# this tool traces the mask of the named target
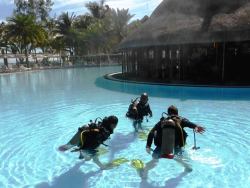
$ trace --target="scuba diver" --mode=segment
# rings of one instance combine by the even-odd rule
[[[169,158],[173,158],[175,154],[176,155],[182,155],[182,149],[185,145],[186,143],[186,139],[188,135],[184,129],[184,127],[188,127],[192,129],[196,132],[201,133],[205,132],[205,128],[201,126],[199,126],[185,118],[182,117],[178,115],[178,108],[172,105],[168,108],[167,118],[162,117],[160,121],[154,126],[148,135],[146,149],[147,152],[150,153],[152,149],[151,150],[151,145],[154,138],[154,143],[156,147],[153,153],[153,157],[158,158],[162,157]]]
[[[173,159],[184,167],[184,174],[191,172],[192,170],[191,166],[183,160],[182,149],[186,142],[187,134],[184,129],[184,127],[188,127],[192,129],[196,132],[201,133],[205,132],[205,128],[197,125],[189,121],[189,120],[178,115],[178,110],[176,106],[171,105],[168,109],[167,117],[162,117],[158,123],[152,128],[148,135],[146,147],[146,151],[150,154],[152,150],[153,151],[152,155],[153,159],[147,163],[144,168],[138,171],[140,177],[144,179],[147,178],[148,172],[150,170],[156,166],[160,158],[164,158]],[[153,139],[156,146],[157,147],[153,150],[151,147]]]
[[[112,115],[113,116],[106,117],[102,120],[97,122],[98,118],[94,122],[90,121],[90,123],[81,127],[79,127],[77,132],[71,139],[68,143],[59,147],[60,152],[61,151],[65,151],[72,148],[73,147],[78,147],[74,149],[70,152],[78,152],[79,150],[80,154],[79,159],[82,159],[89,160],[92,158],[95,163],[101,168],[106,168],[100,162],[96,155],[98,151],[97,148],[102,144],[106,146],[104,143],[110,136],[112,134],[118,123],[118,119],[117,117]]]
[[[142,128],[141,125],[142,121],[143,123],[144,116],[147,116],[152,117],[152,112],[150,106],[148,102],[148,95],[147,93],[143,93],[142,95],[141,93],[140,99],[138,98],[134,99],[136,100],[132,100],[130,105],[128,109],[128,112],[126,113],[126,117],[130,118],[133,122],[133,125],[136,131],[140,128]],[[139,101],[138,103],[138,99],[139,99]]]

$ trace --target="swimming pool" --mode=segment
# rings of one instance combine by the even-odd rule
[[[103,67],[101,68],[92,68],[49,70],[38,72],[29,72],[4,75],[0,75],[0,176],[0,187],[6,188],[23,187],[34,187],[38,188],[53,187],[63,188],[72,187],[162,187],[247,187],[250,183],[250,159],[249,155],[250,121],[249,117],[250,107],[250,88],[206,88],[145,85],[117,82],[104,79],[101,76],[107,73],[120,71],[121,67]],[[192,166],[193,171],[189,173],[185,172],[183,167],[175,161],[162,159],[155,167],[148,172],[148,176],[141,178],[138,172],[131,164],[134,159],[142,160],[145,164],[151,160],[151,156],[145,152],[145,139],[147,131],[158,121],[162,113],[171,103],[179,107],[179,113],[189,119],[206,127],[207,131],[204,135],[196,135],[197,143],[201,148],[195,151],[191,149],[193,145],[193,134],[191,130],[186,129],[189,135],[186,148],[187,163]],[[101,154],[98,158],[104,163],[117,159],[124,161],[121,165],[108,170],[100,170],[96,164],[91,161],[83,161],[78,158],[78,154],[69,152],[63,153],[57,151],[58,146],[67,142],[73,135],[78,127],[97,117],[104,117],[113,114],[119,117],[119,124],[111,138],[106,142],[110,147],[101,146]],[[149,100],[154,117],[143,123],[143,131],[135,133],[131,123],[125,116],[130,100],[137,97],[144,91],[149,92]]]

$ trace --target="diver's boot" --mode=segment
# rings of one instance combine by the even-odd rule
[[[79,159],[84,159],[84,156],[82,151],[80,151]]]
[[[190,167],[185,167],[184,170],[184,172],[188,173],[192,172],[193,169]]]

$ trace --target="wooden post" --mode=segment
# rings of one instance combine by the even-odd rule
[[[223,42],[223,51],[222,64],[222,78],[221,76],[222,82],[224,82],[225,70],[225,39]]]
[[[172,58],[172,54],[173,48],[172,50],[171,46],[169,46],[169,52],[168,50],[169,54],[169,81],[172,82],[173,80],[173,69]]]

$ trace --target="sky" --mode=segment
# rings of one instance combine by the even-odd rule
[[[111,8],[120,9],[124,8],[126,9],[128,8],[130,14],[135,15],[132,19],[132,20],[136,19],[140,19],[145,15],[151,16],[150,15],[153,11],[163,0],[106,0],[106,4],[108,4]],[[50,14],[52,17],[60,15],[63,12],[67,12],[71,13],[73,12],[77,15],[81,14],[85,14],[87,11],[85,7],[85,4],[93,0],[53,0],[54,4],[52,8],[52,10]],[[11,16],[14,8],[14,0],[0,0],[0,21],[2,21],[6,20],[6,18]],[[94,0],[98,2],[100,0]]]

